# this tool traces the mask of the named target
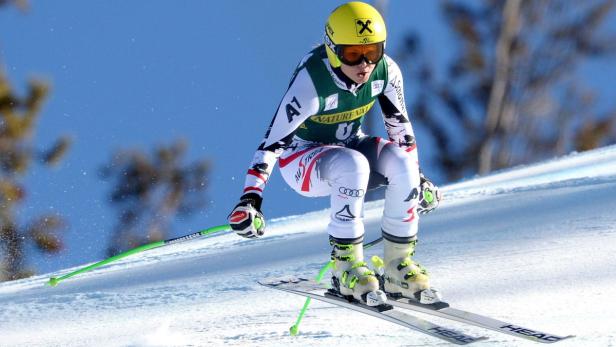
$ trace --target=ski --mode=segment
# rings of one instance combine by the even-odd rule
[[[382,319],[457,345],[464,345],[487,339],[487,337],[476,337],[465,334],[414,316],[399,310],[395,309],[392,305],[384,304],[377,306],[368,306],[357,302],[349,301],[345,298],[330,293],[328,289],[312,280],[301,278],[278,278],[258,281],[259,284],[271,288],[325,302]]]
[[[553,343],[574,337],[574,335],[569,335],[564,337],[551,334],[534,329],[527,328],[514,324],[478,314],[454,308],[445,302],[440,302],[428,305],[406,298],[399,298],[388,296],[387,303],[395,307],[414,311],[467,324],[476,326],[525,339],[541,343]]]

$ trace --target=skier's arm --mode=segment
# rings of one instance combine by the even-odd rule
[[[412,126],[409,119],[404,99],[404,93],[403,78],[399,66],[389,57],[385,56],[388,67],[388,81],[384,92],[379,96],[379,100],[387,132],[390,140],[406,150],[419,165],[416,142]],[[420,193],[418,211],[422,214],[428,213],[436,209],[442,197],[440,190],[424,175],[420,168]]]
[[[252,238],[261,236],[265,228],[265,220],[261,212],[262,196],[263,190],[278,159],[291,142],[298,127],[310,116],[318,113],[319,103],[315,88],[306,70],[301,68],[294,77],[278,108],[262,142],[255,153],[246,176],[243,194],[240,198],[240,202],[235,206],[228,219],[233,230],[243,237]]]
[[[378,97],[381,108],[384,121],[389,140],[404,148],[418,161],[417,151],[413,129],[408,116],[404,98],[404,90],[402,73],[397,63],[387,56],[385,57],[388,67],[388,80],[384,92]]]
[[[279,157],[291,142],[294,135],[299,126],[309,117],[318,112],[319,104],[316,90],[306,70],[301,68],[292,81],[279,106],[262,142],[255,153],[245,179],[244,193],[254,193],[260,197]]]

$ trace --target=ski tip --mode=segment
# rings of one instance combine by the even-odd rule
[[[562,341],[568,339],[576,337],[575,335],[569,335],[564,337],[556,336],[544,336],[533,340],[531,341],[539,342],[545,344],[550,344]],[[546,335],[548,334],[543,334]]]

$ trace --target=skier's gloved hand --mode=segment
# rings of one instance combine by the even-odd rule
[[[442,195],[438,187],[433,184],[430,180],[423,175],[423,173],[420,173],[420,186],[419,205],[417,211],[421,214],[426,214],[431,212],[438,207],[439,203],[442,198]]]
[[[228,221],[232,229],[240,236],[248,238],[256,238],[261,236],[264,234],[265,224],[265,219],[263,215],[260,211],[262,200],[260,196],[254,193],[247,193],[242,196],[239,202],[228,217]]]

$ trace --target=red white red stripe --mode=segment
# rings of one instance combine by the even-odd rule
[[[261,193],[263,192],[263,189],[258,187],[254,187],[253,186],[249,187],[246,187],[243,192],[245,193],[249,192],[253,192],[255,191]]]
[[[286,158],[279,158],[279,165],[282,169],[283,168],[299,157],[308,152],[315,149],[314,147],[310,147],[312,148],[307,148],[303,150],[297,152],[293,154]]]
[[[259,172],[253,169],[249,169],[248,172],[248,174],[254,176],[263,181],[263,183],[266,183],[268,179]]]

